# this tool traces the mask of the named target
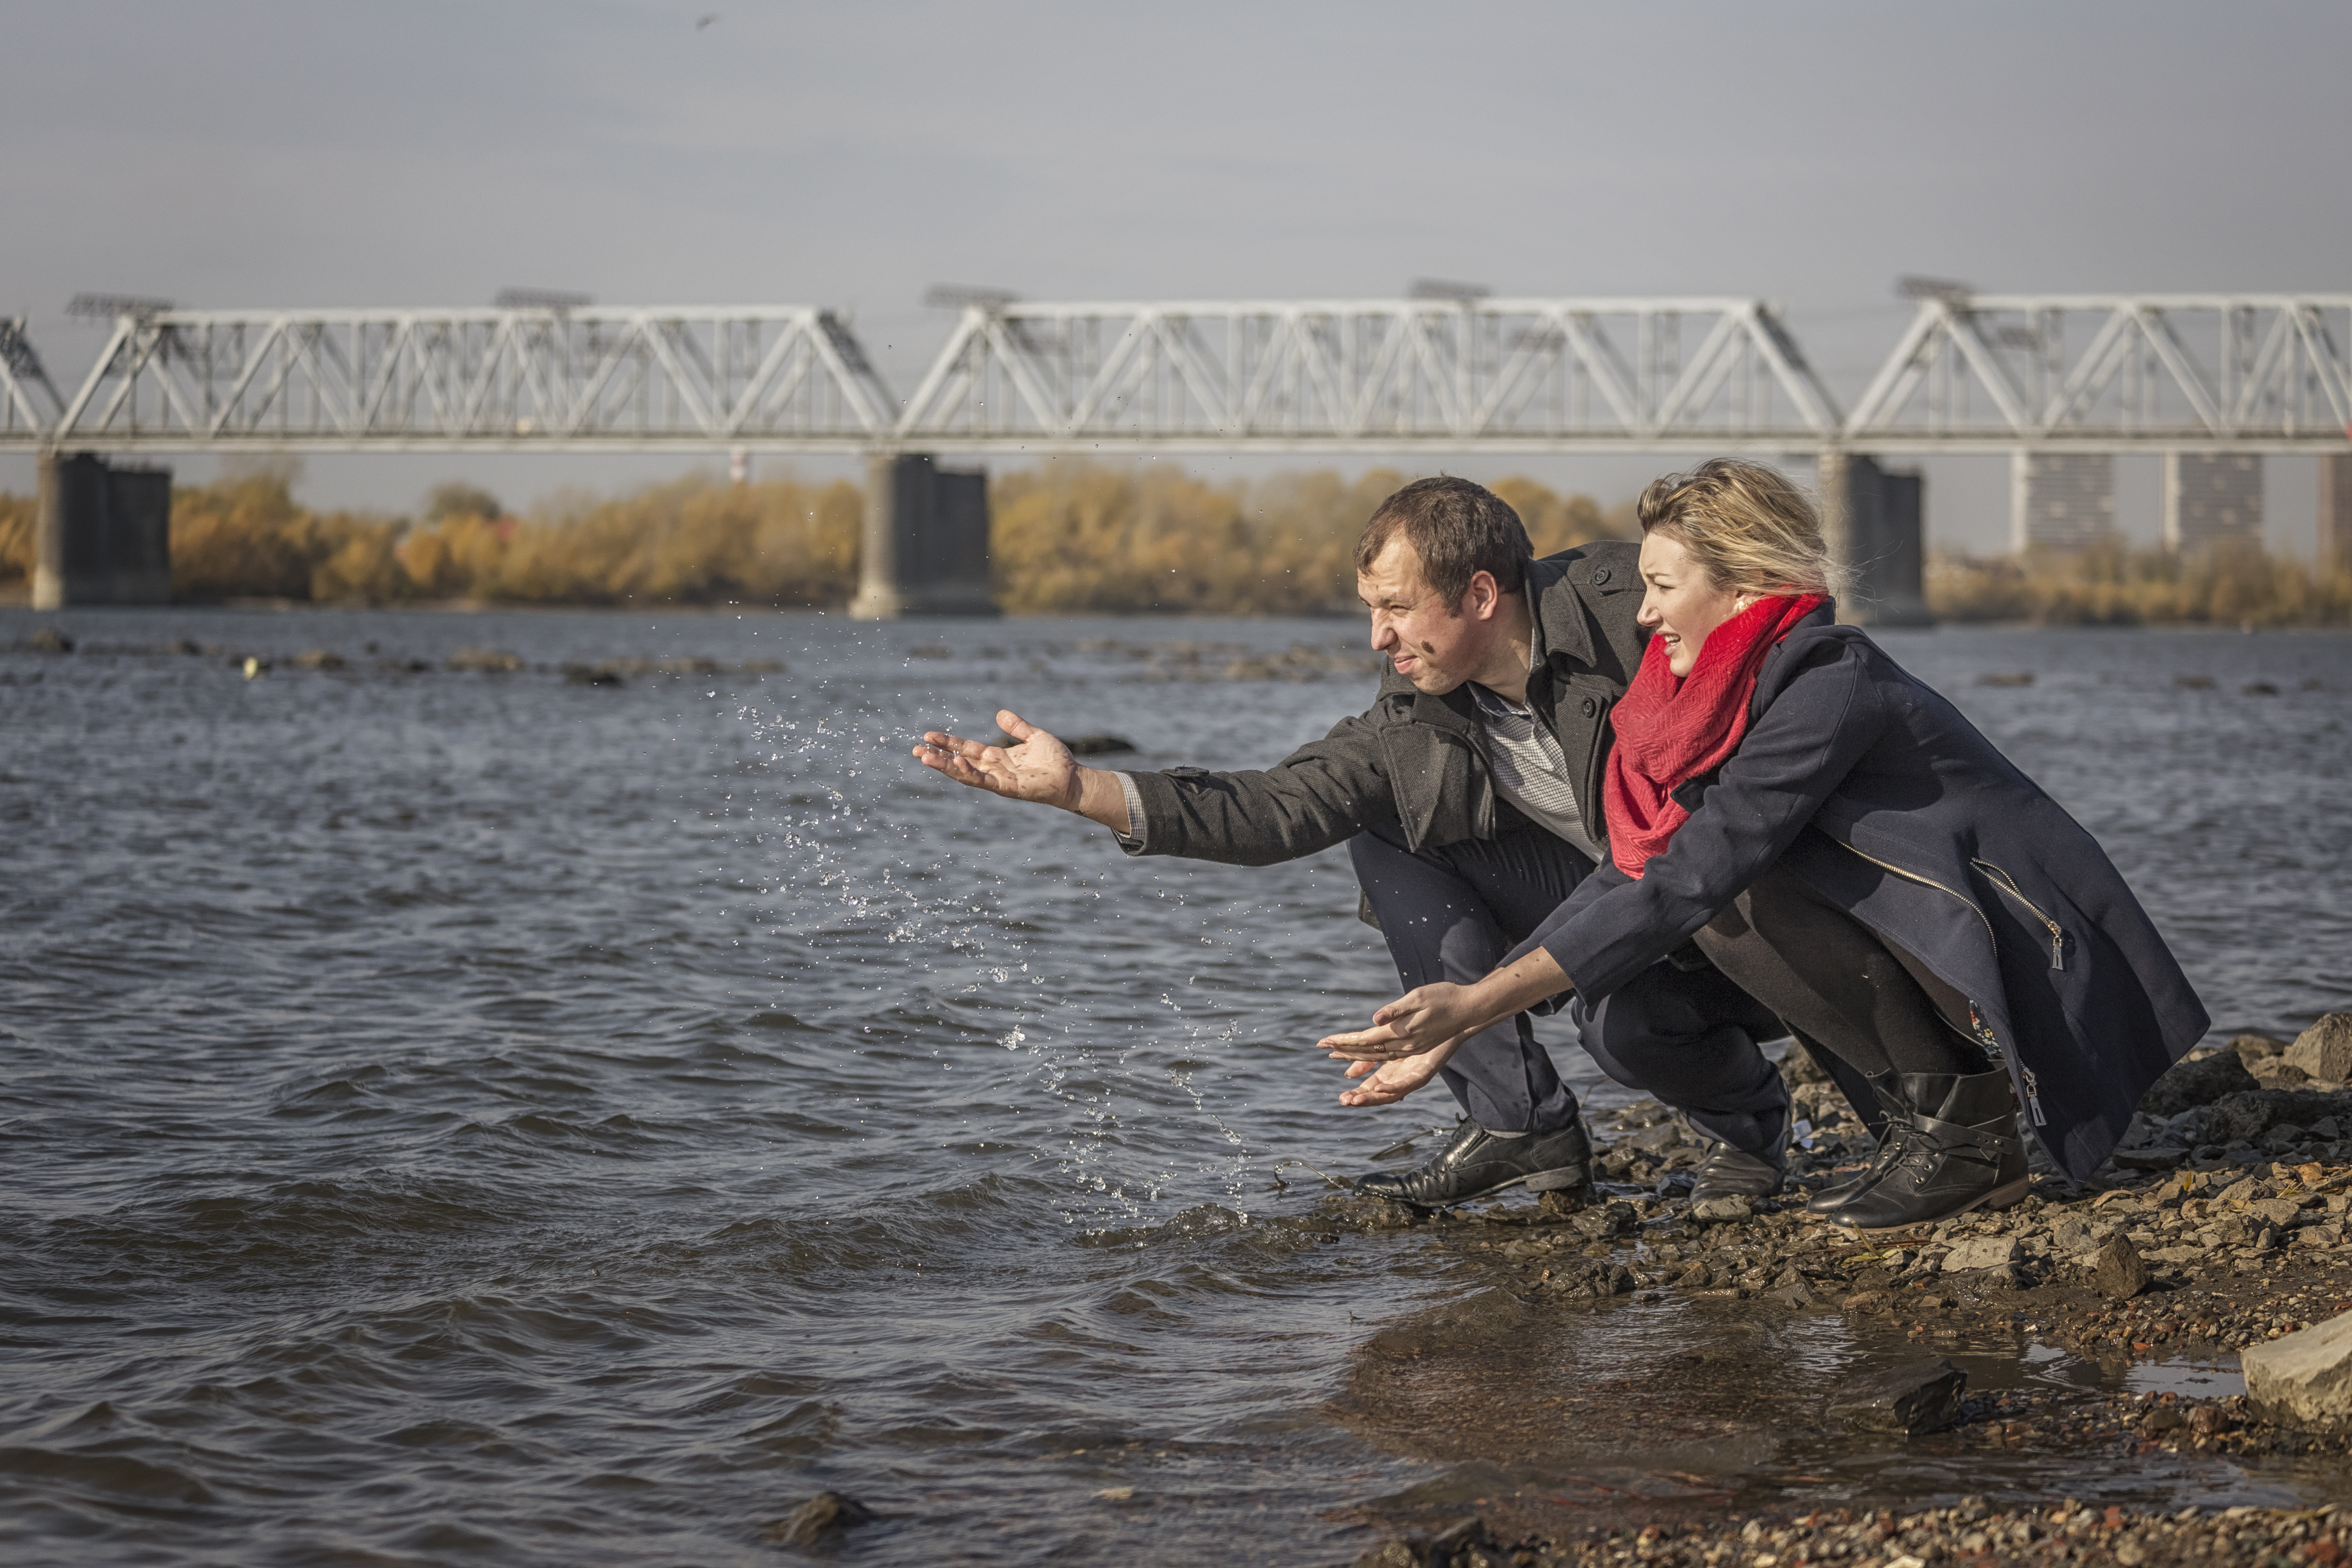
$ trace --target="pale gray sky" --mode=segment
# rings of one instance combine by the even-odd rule
[[[22,312],[59,376],[81,371],[95,342],[61,308],[82,289],[158,294],[192,306],[475,304],[513,283],[583,290],[606,302],[812,302],[847,307],[902,390],[948,324],[917,301],[934,280],[1002,284],[1039,299],[1390,294],[1418,275],[1470,279],[1514,294],[1717,292],[1778,298],[1835,389],[1848,399],[1905,318],[1891,280],[1918,271],[2004,289],[2342,289],[2352,286],[2352,216],[2342,164],[2352,133],[2352,6],[2320,0],[2067,4],[1277,5],[751,4],[738,0],[356,5],[241,0],[0,2],[9,80],[0,116],[0,313]],[[671,462],[445,458],[316,459],[304,486],[312,501],[407,510],[438,479],[469,477],[518,501],[562,483],[635,484]],[[1994,546],[2005,529],[2005,465],[1990,458],[1930,465],[1931,528],[1940,540]],[[1457,472],[1516,469],[1615,500],[1656,462],[1459,463]],[[2272,460],[2271,538],[2307,550],[2314,479],[2308,460]],[[2155,531],[2152,460],[2125,464],[2117,500],[2127,529]],[[0,488],[26,489],[29,463],[0,458]]]

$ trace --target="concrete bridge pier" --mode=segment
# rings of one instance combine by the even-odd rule
[[[114,467],[95,454],[47,452],[39,455],[33,605],[37,610],[96,605],[147,605],[170,604],[173,594],[169,546],[171,474],[164,468]]]
[[[869,459],[859,589],[849,613],[859,619],[892,619],[906,616],[995,616],[1001,613],[993,598],[989,544],[990,522],[985,473],[942,469],[929,454],[885,454]]]
[[[1886,470],[1873,458],[1832,449],[1819,454],[1817,481],[1824,531],[1832,560],[1851,574],[1852,588],[1839,604],[1840,619],[1851,625],[1914,627],[1932,624],[1924,600],[1924,477]]]

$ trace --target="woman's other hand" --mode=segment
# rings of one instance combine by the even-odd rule
[[[1345,1076],[1350,1079],[1362,1079],[1361,1084],[1340,1093],[1340,1103],[1351,1107],[1374,1107],[1392,1104],[1430,1082],[1462,1042],[1457,1038],[1427,1052],[1398,1059],[1383,1061],[1359,1059],[1352,1061]]]

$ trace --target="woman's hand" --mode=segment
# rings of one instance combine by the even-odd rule
[[[1318,1043],[1335,1058],[1387,1062],[1423,1055],[1483,1026],[1488,1020],[1475,1016],[1475,1005],[1467,987],[1444,982],[1416,988],[1376,1012],[1372,1028],[1327,1037]]]
[[[1458,1038],[1423,1054],[1386,1062],[1361,1058],[1352,1062],[1345,1076],[1349,1079],[1364,1079],[1363,1083],[1340,1094],[1340,1104],[1352,1107],[1372,1107],[1393,1104],[1434,1079],[1443,1064],[1463,1042]]]

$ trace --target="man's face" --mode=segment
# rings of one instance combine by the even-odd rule
[[[1436,696],[1452,690],[1474,675],[1486,653],[1487,622],[1461,614],[1461,607],[1444,601],[1424,581],[1418,553],[1402,534],[1392,537],[1367,571],[1359,574],[1359,595],[1370,615],[1370,647],[1390,658],[1392,667],[1421,690]]]

